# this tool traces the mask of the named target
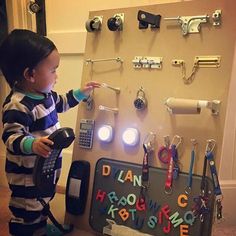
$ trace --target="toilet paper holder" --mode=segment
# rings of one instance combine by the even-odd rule
[[[207,108],[211,110],[212,115],[218,115],[219,113],[220,105],[221,101],[217,100],[208,101],[206,100],[199,100],[187,99],[168,97],[170,98],[166,99],[165,104],[167,106],[167,110],[172,114],[200,114],[202,108]]]

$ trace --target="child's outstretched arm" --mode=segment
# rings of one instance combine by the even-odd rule
[[[56,109],[58,113],[62,113],[75,106],[83,100],[88,98],[88,97],[92,91],[96,88],[100,88],[101,86],[101,84],[97,82],[93,81],[91,81],[87,83],[81,88],[76,90],[72,90],[70,91],[65,95],[59,95],[55,92],[52,92],[53,97],[56,104]]]
[[[101,86],[101,84],[95,81],[91,81],[91,82],[86,83],[84,87],[79,90],[84,94],[84,95],[89,96],[89,95],[92,91],[94,88],[100,88]]]

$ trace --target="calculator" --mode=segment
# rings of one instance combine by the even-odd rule
[[[93,140],[94,130],[95,121],[91,119],[81,119],[80,124],[79,141],[79,146],[82,148],[91,149],[93,144]]]
[[[56,185],[56,177],[57,161],[61,153],[62,149],[67,148],[72,143],[75,138],[75,135],[72,128],[60,128],[51,134],[48,138],[54,142],[52,149],[51,155],[47,158],[41,157],[42,156],[37,156],[35,164],[33,171],[33,181],[38,191],[42,194],[47,196],[53,193],[54,193]]]

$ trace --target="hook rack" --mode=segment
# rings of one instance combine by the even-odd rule
[[[118,87],[113,87],[105,83],[103,83],[102,82],[101,87],[110,89],[116,92],[116,94],[119,94],[120,92],[120,88]]]
[[[102,111],[113,112],[114,114],[118,114],[119,110],[118,108],[112,108],[101,105],[99,105],[99,110]]]

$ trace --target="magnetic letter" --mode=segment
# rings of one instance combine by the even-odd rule
[[[133,186],[136,186],[136,184],[140,187],[141,187],[142,179],[141,180],[142,176],[141,175],[137,176],[138,175],[134,175],[133,178]]]
[[[139,219],[139,217],[136,217],[134,224],[134,228],[140,230],[143,226],[144,222],[144,218]]]
[[[118,201],[118,199],[115,192],[114,191],[107,194],[107,195],[111,203],[114,203],[114,201]]]
[[[174,226],[175,227],[176,227],[182,223],[183,221],[183,219],[181,218],[177,219],[179,215],[178,211],[177,213],[176,211],[174,214],[169,217],[169,219]]]
[[[105,176],[109,176],[111,172],[111,167],[108,165],[103,165],[102,170],[102,175]]]
[[[166,235],[167,234],[170,232],[171,227],[171,223],[168,219],[168,225],[163,227],[163,231]]]
[[[124,171],[122,170],[121,170],[118,177],[118,181],[122,183],[124,183],[124,180],[120,177],[122,177]]]
[[[115,213],[114,212],[118,210],[118,208],[114,208],[114,205],[111,205],[108,211],[108,215],[112,214],[111,215],[111,216],[114,220],[115,216]]]
[[[148,226],[152,229],[154,229],[157,223],[157,217],[155,216],[150,216],[148,222],[147,221]]]
[[[129,212],[126,212],[128,211],[124,208],[122,209],[118,212],[123,221],[126,221],[127,220],[129,216]]]
[[[136,209],[140,211],[145,211],[146,210],[146,206],[145,201],[143,198],[139,198],[136,203]]]
[[[187,225],[180,225],[180,236],[189,236],[188,232],[189,228],[189,226]]]
[[[178,205],[183,208],[187,206],[188,202],[187,204],[188,198],[188,196],[184,194],[180,194],[182,195],[179,195],[178,200]],[[186,201],[187,202],[183,202],[182,199]]]
[[[126,181],[130,180],[128,181],[133,182],[133,177],[132,170],[128,170],[124,180]]]
[[[124,206],[127,205],[127,201],[125,197],[123,195],[118,202],[117,204],[119,207],[120,204]]]
[[[130,206],[135,204],[136,200],[136,195],[134,194],[129,194],[127,197],[127,201]]]
[[[96,200],[100,200],[100,202],[103,202],[106,195],[106,192],[103,191],[99,189],[96,196]]]
[[[169,220],[169,217],[170,209],[168,205],[166,205],[162,207],[161,210],[165,216],[167,220],[168,218]]]
[[[152,210],[153,214],[157,214],[156,213],[160,207],[160,203],[158,206],[157,202],[155,202],[151,200],[149,202],[149,208],[151,212]]]
[[[193,225],[194,221],[195,221],[195,217],[192,211],[187,211],[184,216],[184,220],[187,224],[192,225]]]
[[[127,211],[131,212],[132,219],[134,222],[135,218],[136,209],[130,209]]]

